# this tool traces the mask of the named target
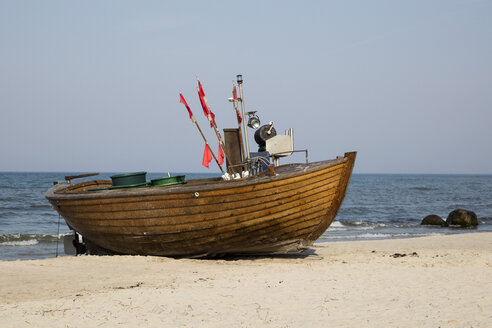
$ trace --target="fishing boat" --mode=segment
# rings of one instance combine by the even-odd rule
[[[46,197],[55,209],[65,220],[69,228],[74,231],[73,243],[81,253],[98,254],[124,254],[181,257],[208,257],[225,255],[298,253],[307,249],[321,236],[333,221],[343,201],[350,179],[356,156],[356,152],[349,152],[330,160],[310,162],[306,158],[305,162],[279,165],[279,159],[296,151],[292,149],[292,131],[277,139],[271,132],[264,141],[257,142],[264,151],[254,155],[249,152],[235,164],[228,161],[228,174],[214,178],[185,180],[182,176],[167,183],[165,178],[149,183],[144,180],[131,180],[146,173],[113,176],[111,180],[95,180],[76,183],[70,181],[81,176],[66,177],[67,182],[57,184],[47,191]],[[264,126],[264,130],[273,131],[271,124]],[[243,146],[239,143],[234,143],[237,151]],[[230,154],[234,153],[229,145],[228,150]],[[130,179],[120,183],[120,179]]]

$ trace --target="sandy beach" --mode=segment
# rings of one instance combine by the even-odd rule
[[[105,327],[109,326],[142,327],[328,327],[492,327],[492,233],[472,233],[466,234],[405,239],[347,242],[319,243],[302,256],[288,256],[202,260],[131,256],[94,256],[64,257],[40,260],[0,262],[0,314],[2,327]]]

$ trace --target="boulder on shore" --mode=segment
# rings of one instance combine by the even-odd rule
[[[447,227],[448,225],[449,224],[440,217],[440,216],[432,214],[433,215],[428,215],[422,219],[421,225],[438,225],[442,227]]]
[[[458,225],[462,227],[478,226],[478,221],[477,216],[474,212],[462,209],[457,209],[451,212],[450,212],[446,220],[446,222],[450,225]]]

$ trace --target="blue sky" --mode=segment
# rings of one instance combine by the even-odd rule
[[[310,161],[328,159],[352,150],[358,151],[355,173],[492,173],[492,19],[492,1],[252,1],[245,2],[215,1],[0,1],[0,171],[142,171],[219,172],[212,164],[209,170],[201,166],[203,142],[179,101],[179,91],[185,96],[214,149],[218,146],[213,131],[208,128],[196,94],[196,74],[200,77],[220,128],[235,127],[233,107],[228,101],[236,74],[243,74],[246,110],[257,110],[263,122],[273,120],[278,131],[294,127],[296,149],[309,149]]]

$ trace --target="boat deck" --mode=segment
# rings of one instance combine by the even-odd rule
[[[317,170],[321,168],[339,164],[344,162],[347,158],[337,158],[337,159],[308,163],[309,164],[301,163],[286,164],[281,166],[275,167],[275,173],[272,177],[267,170],[248,178],[224,181],[219,177],[200,179],[196,179],[186,180],[185,184],[166,186],[154,186],[124,189],[103,190],[91,191],[91,189],[110,187],[112,184],[112,180],[93,180],[79,183],[65,184],[58,185],[48,191],[46,195],[49,198],[55,194],[59,198],[65,195],[71,198],[78,194],[82,199],[85,196],[92,198],[97,197],[106,197],[110,195],[113,197],[124,197],[136,194],[155,194],[170,193],[195,192],[203,190],[213,190],[237,187],[269,181],[286,178],[306,173]]]

